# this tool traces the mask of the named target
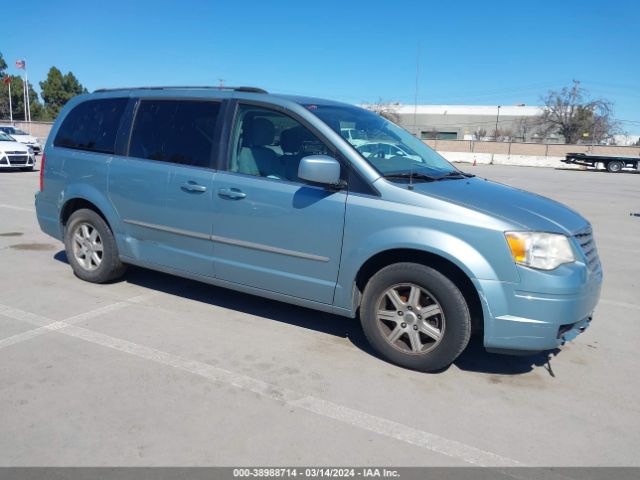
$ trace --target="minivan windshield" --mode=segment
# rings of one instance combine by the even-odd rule
[[[455,167],[424,143],[405,130],[379,115],[373,112],[358,107],[327,105],[304,105],[313,113],[354,147],[366,161],[384,176],[391,178],[400,178],[414,175],[418,178],[440,177],[460,172]],[[349,135],[349,131],[358,132],[357,136]]]

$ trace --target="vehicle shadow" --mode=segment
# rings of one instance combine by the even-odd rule
[[[556,349],[524,355],[508,355],[492,353],[486,351],[482,343],[482,337],[478,335],[472,337],[467,347],[454,363],[459,368],[462,370],[495,375],[517,375],[526,373],[531,371],[538,367],[542,367],[546,369],[550,376],[555,376],[550,364],[550,358],[558,355],[561,349]]]
[[[363,333],[358,318],[354,319],[314,310],[235,291],[172,275],[137,267],[130,266],[125,275],[114,283],[124,281],[144,288],[187,299],[216,306],[315,331],[345,339],[362,351],[385,362],[370,346]],[[535,367],[548,367],[549,352],[556,354],[559,350],[524,356],[511,356],[488,353],[482,345],[482,337],[473,335],[468,346],[454,363],[460,370],[496,375],[517,375],[531,372]],[[69,264],[65,253],[63,249],[54,255],[54,259]],[[437,373],[444,373],[447,368]],[[553,375],[549,365],[548,371]]]
[[[124,281],[137,286],[171,295],[268,319],[320,332],[349,340],[353,345],[369,354],[376,356],[375,352],[369,347],[360,327],[358,320],[318,311],[227,289],[180,277],[134,266],[129,266],[125,275],[114,283]],[[62,249],[54,255],[54,259],[69,264],[65,253]]]

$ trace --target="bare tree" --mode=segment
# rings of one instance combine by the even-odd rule
[[[513,138],[514,134],[512,130],[509,128],[501,128],[503,129],[498,129],[495,134],[495,141],[505,142],[509,142]]]
[[[522,142],[526,142],[529,137],[534,133],[536,126],[540,123],[540,119],[537,117],[519,117],[515,122],[515,137],[520,138]]]
[[[478,128],[473,134],[476,140],[481,140],[487,136],[487,130],[483,128]]]
[[[544,134],[557,133],[563,136],[566,143],[577,143],[584,138],[589,139],[590,143],[597,143],[608,138],[619,129],[619,123],[613,118],[612,103],[605,99],[589,99],[587,91],[581,87],[579,81],[574,80],[572,87],[565,87],[559,91],[549,91],[546,96],[542,98],[545,108],[540,119],[540,125]]]
[[[397,108],[399,104],[397,102],[393,103],[385,102],[380,97],[377,102],[373,104],[367,105],[364,107],[380,115],[390,121],[394,123],[399,124],[400,118]]]

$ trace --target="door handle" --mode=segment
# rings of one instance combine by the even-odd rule
[[[218,195],[222,197],[225,197],[231,199],[242,199],[246,197],[246,194],[240,190],[236,188],[222,188],[218,190]]]
[[[191,192],[206,192],[207,188],[206,186],[200,185],[192,181],[191,181],[184,183],[181,185],[181,189]]]

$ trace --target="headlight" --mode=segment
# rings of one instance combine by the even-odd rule
[[[533,268],[545,270],[552,270],[565,263],[570,263],[575,261],[575,257],[570,243],[566,235],[540,232],[506,232],[505,235],[513,258],[516,263]]]
[[[29,154],[33,155],[34,153],[34,152],[33,148],[29,146],[28,149]]]

